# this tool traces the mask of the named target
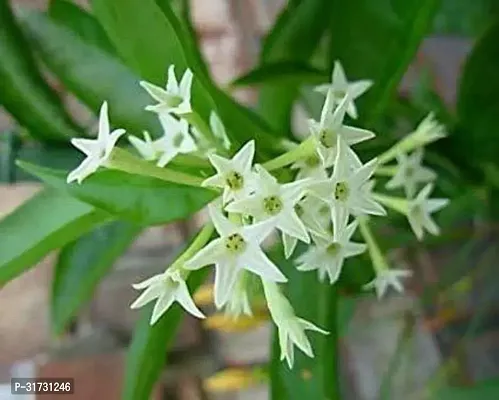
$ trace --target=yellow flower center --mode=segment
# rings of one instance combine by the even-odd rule
[[[230,171],[226,176],[226,183],[228,187],[232,190],[237,191],[243,188],[244,184],[244,180],[243,175],[236,171]]]
[[[283,206],[283,204],[281,200],[278,196],[270,196],[263,199],[263,207],[265,212],[270,215],[277,215],[282,210]]]
[[[234,254],[236,254],[240,253],[244,251],[246,247],[246,243],[244,239],[240,234],[236,233],[235,233],[225,238],[225,246],[228,251]]]
[[[350,190],[349,189],[347,182],[339,182],[335,184],[334,194],[334,198],[339,201],[345,202],[348,199]]]

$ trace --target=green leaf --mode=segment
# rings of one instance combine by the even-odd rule
[[[499,398],[499,379],[489,379],[468,387],[447,387],[443,388],[430,397],[431,399],[440,400],[469,400],[473,399],[488,400],[495,400]]]
[[[360,119],[371,128],[383,114],[400,81],[429,27],[438,8],[440,0],[399,0],[375,2],[368,0],[339,0],[334,2],[331,23],[331,38],[330,57],[331,63],[338,59],[342,64],[349,80],[370,79],[375,83],[365,95],[358,100]]]
[[[21,20],[23,24],[40,53],[45,64],[51,69],[71,92],[96,113],[105,99],[109,102],[110,118],[114,125],[124,128],[131,133],[141,134],[142,130],[148,130],[154,133],[160,130],[159,124],[151,113],[145,112],[144,107],[151,102],[149,97],[139,85],[139,78],[135,75],[115,57],[87,42],[76,33],[57,23],[41,13],[33,12],[23,12]]]
[[[67,0],[51,0],[49,8],[49,15],[52,20],[66,27],[74,32],[86,42],[93,45],[110,54],[115,54],[115,50],[106,33],[94,17],[75,4]]]
[[[135,328],[132,342],[128,350],[126,364],[124,383],[123,400],[149,399],[154,385],[158,379],[163,368],[166,362],[166,354],[168,349],[172,343],[184,313],[180,306],[175,303],[161,318],[155,325],[151,326],[149,322],[151,315],[153,306],[149,305],[141,311],[141,317]],[[191,294],[197,289],[207,276],[208,269],[193,272],[189,278],[188,284]]]
[[[166,182],[158,179],[139,175],[134,175],[114,170],[102,170],[90,176],[81,184],[66,184],[67,172],[38,166],[23,162],[18,162],[22,168],[41,179],[48,184],[98,208],[106,211],[115,216],[138,224],[143,226],[168,223],[186,218],[198,211],[217,196],[216,192],[203,188],[199,188]]]
[[[37,67],[29,46],[9,7],[7,0],[0,0],[0,102],[19,122],[30,131],[31,135],[41,140],[60,141],[65,141],[74,136],[80,136],[80,130],[71,120],[64,109],[58,96],[46,83]]]
[[[116,261],[137,236],[142,229],[128,222],[116,221],[100,227],[65,246],[60,253],[57,262],[54,272],[51,297],[51,322],[53,333],[62,334],[70,321],[77,314],[80,309],[91,297],[94,290],[99,282],[110,269]]]
[[[442,0],[441,5],[434,21],[433,28],[433,34],[442,35],[462,36],[467,37],[473,37],[482,32],[483,28],[489,24],[494,16],[492,12],[493,10],[492,4],[495,0],[476,0],[472,1],[466,0]]]
[[[329,336],[308,331],[307,333],[316,357],[310,358],[303,354],[299,349],[295,348],[295,361],[293,369],[289,369],[286,363],[280,361],[280,351],[276,334],[274,338],[271,367],[271,387],[272,399],[278,400],[283,399],[291,400],[314,399],[338,399],[338,392],[339,388],[337,363],[338,355],[337,349],[338,333],[338,326],[340,319],[343,325],[352,314],[351,303],[345,303],[343,310],[339,311],[338,302],[337,287],[318,281],[316,271],[312,271],[308,273],[299,272],[290,260],[286,260],[281,252],[272,254],[272,259],[285,273],[289,280],[285,286],[286,290],[285,294],[290,301],[297,316],[313,323],[330,332]]]
[[[306,63],[298,62],[283,61],[281,62],[268,63],[254,69],[233,81],[230,86],[247,86],[278,83],[281,84],[291,84],[297,86],[304,84],[316,84],[324,82],[328,80],[329,76],[326,72],[320,70]]]
[[[313,54],[326,30],[329,22],[332,5],[331,0],[305,0],[296,5],[288,5],[289,10],[283,13],[265,42],[263,49],[261,61],[263,65],[275,62],[286,61],[306,62]],[[291,131],[291,115],[293,104],[299,93],[299,84],[292,85],[288,84],[273,84],[263,88],[260,94],[259,109],[262,116],[277,130],[284,134]]]
[[[77,200],[70,197],[66,194],[52,190],[44,190],[15,210],[0,221],[0,232],[9,233],[3,235],[0,244],[0,286],[22,273],[44,257],[47,253],[60,247],[82,235],[109,218],[107,214]]]
[[[499,151],[498,141],[494,137],[497,125],[497,117],[499,113],[499,99],[497,95],[499,88],[499,79],[497,73],[499,66],[499,48],[497,44],[499,37],[499,22],[497,22],[488,29],[475,46],[466,62],[459,87],[457,107],[461,128],[457,130],[451,138],[455,144],[454,148],[459,152],[458,157],[475,166],[489,162],[498,165],[497,155]]]

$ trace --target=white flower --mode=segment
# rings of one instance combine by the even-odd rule
[[[339,136],[338,139],[338,152],[333,173],[329,180],[316,183],[310,186],[311,192],[329,204],[334,228],[336,230],[345,225],[349,215],[354,214],[357,216],[366,214],[381,215],[386,215],[386,212],[382,206],[374,200],[371,190],[372,186],[369,182],[369,179],[372,175],[376,166],[376,160],[374,159],[363,165],[357,168],[352,168],[352,159],[349,155],[349,148]]]
[[[398,166],[395,174],[390,181],[386,184],[386,188],[391,189],[395,189],[400,187],[404,188],[408,198],[413,198],[416,193],[416,191],[418,184],[433,181],[437,176],[435,172],[430,169],[423,166],[421,164],[423,157],[423,149],[421,148],[412,153],[411,155],[405,155],[403,152],[397,155]]]
[[[157,164],[160,168],[166,166],[173,158],[179,154],[187,154],[197,150],[196,144],[189,134],[189,127],[187,121],[183,120],[178,120],[168,114],[160,114],[159,119],[164,133],[162,137],[156,140],[152,141],[148,133],[144,132],[145,141],[135,137],[129,137],[130,142],[145,159],[150,161],[157,160]]]
[[[245,270],[241,270],[238,274],[234,288],[225,306],[225,314],[234,318],[238,318],[242,314],[253,316],[249,299],[248,288],[247,286],[250,273]]]
[[[244,198],[253,190],[253,185],[254,175],[252,171],[252,166],[255,150],[255,144],[253,139],[244,145],[232,159],[230,160],[215,154],[209,155],[209,160],[216,169],[217,174],[207,179],[203,182],[203,186],[211,186],[223,188],[223,202],[226,203],[230,200]]]
[[[70,172],[67,178],[68,183],[76,180],[79,184],[87,177],[96,171],[101,166],[105,166],[118,139],[125,133],[125,129],[117,129],[111,132],[110,129],[108,115],[108,107],[107,102],[103,102],[100,111],[98,135],[96,139],[92,139],[76,138],[71,140],[71,143],[82,152],[86,154],[86,158],[77,168]]]
[[[192,71],[188,68],[181,79],[179,84],[175,75],[174,65],[170,65],[168,71],[168,79],[165,89],[145,81],[141,81],[140,85],[159,103],[155,105],[150,105],[146,107],[146,110],[155,112],[160,114],[169,113],[174,113],[180,115],[192,112],[191,103],[191,89],[193,76]]]
[[[262,280],[265,295],[271,316],[278,329],[279,342],[281,351],[281,360],[286,359],[290,370],[294,363],[294,344],[309,357],[314,357],[313,351],[310,343],[305,333],[305,330],[312,330],[327,335],[328,332],[303,319],[296,316],[290,303],[280,291],[278,287],[275,283]]]
[[[152,140],[148,132],[144,131],[143,134],[145,139],[143,140],[135,136],[128,136],[129,141],[143,158],[148,161],[152,161],[156,160],[160,157],[162,150],[160,144],[160,139]]]
[[[420,240],[423,238],[425,229],[433,235],[439,235],[439,228],[432,218],[430,214],[434,212],[438,211],[447,205],[449,201],[448,199],[428,199],[429,196],[433,189],[433,184],[427,184],[420,192],[413,201],[410,202],[407,216],[410,225],[416,236]]]
[[[334,104],[334,100],[330,92],[328,94],[321,113],[321,117],[319,122],[312,119],[309,120],[309,128],[316,142],[317,148],[317,152],[323,163],[324,167],[328,167],[333,164],[337,156],[337,138],[341,137],[346,144],[350,146],[372,138],[376,135],[372,132],[364,129],[343,125],[344,118],[349,99],[348,95],[343,99],[335,109],[333,109]]]
[[[369,80],[361,80],[350,83],[347,79],[343,67],[339,61],[335,61],[335,63],[331,79],[332,83],[317,86],[315,90],[321,93],[326,94],[331,93],[333,101],[336,105],[346,97],[349,96],[349,101],[347,105],[347,112],[353,119],[357,118],[357,111],[355,105],[354,100],[364,93],[372,86],[373,82]]]
[[[306,188],[304,180],[280,185],[273,176],[261,166],[256,166],[258,178],[255,185],[257,191],[247,198],[235,201],[225,208],[229,212],[242,213],[252,215],[256,221],[267,220],[275,227],[284,233],[297,238],[309,244],[310,239],[306,229],[303,223],[298,216],[295,210],[295,206],[302,197]]]
[[[245,269],[258,275],[265,279],[278,282],[286,282],[286,278],[279,269],[265,254],[259,245],[269,235],[273,227],[267,222],[244,226],[239,226],[231,222],[218,210],[210,204],[209,211],[213,223],[220,237],[211,242],[185,263],[185,268],[194,270],[210,264],[215,264],[216,271],[214,289],[215,304],[219,309],[227,302],[233,291],[240,271]]]
[[[192,138],[189,134],[189,128],[188,123],[185,119],[178,120],[168,114],[160,114],[159,117],[164,133],[164,134],[159,140],[158,146],[162,149],[162,154],[157,163],[158,167],[163,167],[169,163],[177,154],[185,154],[193,152],[197,150],[197,146]]]
[[[320,237],[313,238],[316,244],[309,247],[307,251],[297,258],[297,269],[301,271],[308,271],[317,269],[321,280],[327,275],[331,284],[335,283],[339,278],[342,268],[345,259],[351,257],[361,254],[366,250],[366,245],[349,241],[357,227],[358,223],[354,222],[348,226],[339,230],[339,233],[335,234],[327,240]]]
[[[421,122],[413,133],[408,136],[414,143],[413,148],[426,145],[433,142],[445,137],[446,135],[445,127],[436,120],[433,113],[429,113]]]
[[[375,269],[376,274],[376,278],[370,282],[363,286],[365,290],[375,289],[378,297],[379,298],[383,297],[387,290],[389,286],[391,286],[400,293],[404,293],[404,288],[401,282],[401,278],[407,278],[412,276],[412,271],[408,270],[400,269],[394,269],[385,268],[381,269]]]
[[[296,179],[304,179],[308,178],[315,179],[327,179],[327,172],[321,160],[317,154],[312,154],[312,155],[303,159],[299,160],[293,164],[290,168],[299,170],[297,174]]]
[[[142,282],[132,285],[134,289],[140,290],[145,289],[145,291],[129,306],[133,309],[137,309],[154,300],[157,300],[153,310],[150,322],[152,326],[172,305],[176,301],[188,312],[194,316],[200,318],[206,318],[196,306],[189,292],[185,281],[182,277],[181,272],[176,268],[170,268],[163,273],[154,276]]]
[[[315,236],[326,238],[330,235],[330,228],[331,220],[329,208],[322,200],[310,196],[306,196],[299,201],[295,206],[295,210],[298,216],[306,227],[307,231],[311,233]],[[284,248],[284,252],[286,259],[290,258],[296,247],[298,242],[298,238],[282,233],[282,240]]]

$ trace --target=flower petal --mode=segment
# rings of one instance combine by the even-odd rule
[[[153,325],[157,322],[166,311],[171,307],[175,300],[173,291],[165,291],[159,298],[154,307],[151,317],[150,324]]]
[[[222,239],[215,239],[198,252],[191,258],[184,263],[184,268],[191,270],[196,270],[201,268],[207,265],[214,264],[223,256],[223,246]]]
[[[182,282],[178,282],[178,287],[175,294],[178,302],[185,310],[195,317],[203,319],[205,316],[198,308],[195,304],[189,292],[185,281],[180,281]]]
[[[131,309],[137,309],[154,300],[161,296],[166,289],[161,285],[150,285],[130,306]]]
[[[255,140],[250,140],[242,147],[232,159],[235,165],[239,166],[245,171],[250,170],[252,165],[255,151]]]
[[[104,101],[100,109],[98,137],[98,141],[102,143],[105,143],[110,131],[108,113],[108,105],[106,101]]]
[[[279,269],[265,254],[261,249],[256,246],[250,246],[238,261],[238,265],[243,268],[258,275],[264,279],[274,282],[287,282],[287,279]]]
[[[215,306],[219,309],[225,305],[229,299],[234,289],[234,287],[237,281],[239,270],[235,264],[230,262],[225,262],[216,265],[215,279],[214,288],[214,298]]]

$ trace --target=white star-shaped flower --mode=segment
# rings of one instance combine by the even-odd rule
[[[79,150],[84,153],[87,157],[77,168],[70,172],[67,178],[68,183],[76,180],[79,184],[87,177],[96,171],[101,166],[105,166],[118,139],[125,133],[125,129],[117,129],[111,132],[110,130],[108,114],[108,107],[107,102],[103,102],[100,111],[98,135],[96,139],[92,139],[76,138],[71,140],[71,143]]]
[[[434,212],[438,211],[447,205],[449,201],[448,199],[428,199],[429,196],[433,189],[433,184],[428,184],[421,190],[414,200],[409,203],[409,208],[407,216],[409,223],[417,238],[420,240],[424,237],[424,229],[434,235],[438,235],[440,231],[439,228],[433,219],[430,214]]]
[[[254,174],[252,170],[252,166],[255,150],[255,144],[253,139],[244,145],[230,160],[215,154],[209,155],[209,160],[215,168],[218,173],[203,182],[203,186],[210,186],[223,188],[223,200],[224,204],[231,200],[244,198],[250,194],[253,189],[254,181]]]
[[[173,158],[179,154],[187,154],[195,151],[198,149],[193,139],[190,135],[188,122],[184,120],[178,120],[168,114],[160,114],[159,119],[164,133],[162,137],[156,140],[152,141],[148,133],[144,132],[145,141],[133,136],[129,137],[130,142],[145,159],[150,161],[157,160],[157,164],[160,168],[166,166]]]
[[[410,155],[408,155],[401,153],[397,155],[398,166],[395,174],[392,178],[386,185],[386,189],[395,189],[400,187],[404,188],[408,198],[413,198],[416,193],[418,184],[430,182],[436,179],[437,176],[435,172],[428,168],[421,165],[423,157],[423,150],[422,148],[415,151]]]
[[[313,194],[329,204],[331,211],[331,215],[334,229],[337,230],[341,227],[345,226],[349,215],[353,214],[357,216],[366,214],[379,215],[386,215],[386,212],[382,206],[374,200],[371,190],[372,185],[368,182],[376,166],[376,160],[374,159],[363,165],[356,168],[352,168],[352,159],[349,155],[349,148],[339,136],[338,138],[338,152],[333,173],[330,179],[310,185],[310,189]]]
[[[141,81],[140,85],[159,103],[155,105],[150,105],[146,107],[146,110],[161,114],[170,113],[174,113],[178,115],[186,114],[192,112],[191,103],[191,89],[193,77],[192,71],[188,68],[186,70],[179,83],[175,75],[174,65],[170,65],[168,69],[168,77],[166,87],[165,89],[145,81]]]
[[[341,137],[346,144],[350,146],[375,137],[374,133],[364,129],[348,126],[343,124],[346,110],[349,100],[347,95],[334,110],[334,100],[331,94],[328,94],[321,113],[321,117],[319,122],[312,119],[309,120],[309,128],[311,133],[315,139],[317,148],[317,152],[323,163],[324,167],[328,167],[332,165],[337,156],[337,138]]]
[[[150,321],[151,325],[157,322],[162,315],[170,308],[175,301],[179,303],[185,310],[194,316],[200,318],[206,318],[203,314],[196,306],[189,292],[185,281],[182,277],[181,272],[176,268],[170,268],[163,273],[154,276],[142,282],[133,285],[133,289],[141,290],[145,289],[143,293],[130,305],[131,309],[137,309],[154,300],[156,301]]]
[[[305,333],[306,330],[312,330],[326,335],[330,333],[305,320],[296,316],[290,303],[280,291],[278,287],[275,283],[263,280],[263,286],[268,308],[274,322],[278,329],[279,342],[281,351],[281,360],[286,360],[290,370],[293,366],[294,362],[294,347],[295,345],[309,357],[314,357],[313,351],[310,342]]]
[[[330,284],[335,283],[339,278],[342,268],[345,259],[351,257],[361,254],[366,250],[367,246],[364,244],[352,242],[350,240],[358,225],[356,221],[345,227],[339,230],[339,233],[332,236],[327,240],[320,237],[313,238],[316,245],[310,246],[307,251],[297,258],[297,269],[303,271],[318,270],[320,280],[323,281],[327,274]]]
[[[183,119],[179,120],[168,114],[160,114],[159,119],[163,129],[164,135],[159,140],[158,146],[162,149],[162,154],[157,163],[158,167],[163,167],[169,163],[177,154],[187,154],[196,151],[197,147],[193,139],[189,133],[189,126],[187,121]]]
[[[185,268],[193,270],[201,268],[207,265],[214,264],[216,268],[214,290],[215,304],[217,308],[221,308],[226,303],[232,294],[240,271],[245,269],[258,275],[267,280],[279,282],[286,282],[286,278],[279,269],[265,254],[261,248],[260,243],[272,232],[272,225],[267,222],[263,222],[244,226],[238,226],[230,221],[218,210],[210,204],[209,211],[213,223],[220,237],[211,242],[185,263]]]
[[[343,67],[339,61],[335,61],[335,62],[330,84],[326,84],[320,85],[315,88],[316,91],[325,94],[331,93],[333,101],[335,105],[341,102],[347,95],[349,99],[346,110],[349,116],[355,119],[358,117],[354,100],[359,97],[364,93],[372,86],[373,82],[369,80],[361,80],[354,82],[348,82]]]
[[[308,231],[317,237],[327,238],[330,234],[330,228],[331,220],[329,206],[321,200],[310,196],[306,196],[299,201],[295,206],[295,210],[298,216]],[[299,240],[295,237],[282,233],[282,240],[284,248],[284,252],[286,259],[289,259],[293,253]]]
[[[225,208],[229,212],[247,214],[251,215],[257,221],[269,221],[272,225],[283,233],[297,238],[309,244],[310,239],[306,229],[303,223],[298,216],[295,210],[295,206],[303,196],[308,181],[301,180],[285,184],[279,184],[276,178],[271,175],[265,168],[257,165],[257,179],[255,184],[256,192],[245,199],[238,200],[230,204]]]
[[[383,297],[389,287],[391,286],[400,293],[404,293],[404,288],[401,282],[401,278],[407,278],[412,276],[412,271],[403,269],[393,269],[385,268],[374,271],[376,272],[376,278],[371,281],[364,286],[364,290],[370,290],[374,288],[378,297],[379,298]]]
[[[143,158],[148,161],[153,161],[157,160],[160,156],[162,152],[162,148],[160,144],[161,139],[153,140],[148,132],[144,130],[143,134],[145,139],[143,140],[135,136],[128,136],[128,140]]]
[[[316,153],[312,154],[312,155],[298,161],[291,165],[291,169],[298,169],[298,172],[295,179],[304,179],[308,178],[313,179],[327,179],[327,172],[320,157]]]

